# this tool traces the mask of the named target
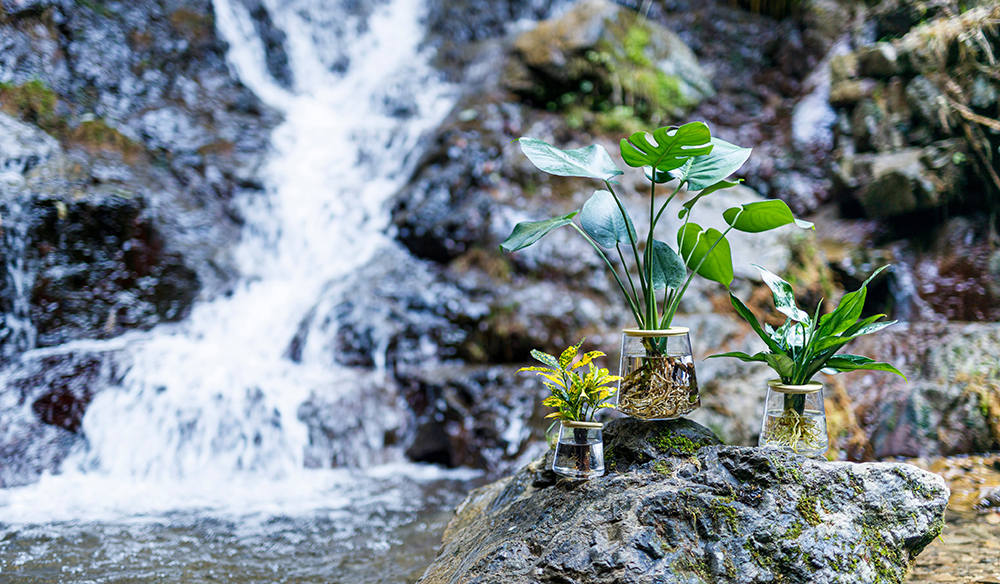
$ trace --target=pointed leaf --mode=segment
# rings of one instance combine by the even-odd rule
[[[553,175],[562,176],[590,178],[606,181],[624,173],[614,163],[606,150],[600,145],[592,145],[584,148],[568,150],[561,150],[541,140],[523,136],[519,141],[522,151],[536,167],[543,171]]]
[[[581,347],[584,341],[582,340],[577,344],[569,347],[559,356],[559,367],[564,370],[571,364],[573,359],[578,353],[579,348]]]
[[[719,190],[736,186],[743,180],[739,178],[736,182],[720,181],[704,189],[697,195],[683,204],[678,216],[679,219],[683,219],[693,208],[693,207],[701,198],[711,194]]]
[[[905,381],[906,379],[904,374],[890,364],[877,362],[872,359],[866,357],[854,355],[836,355],[827,361],[826,366],[837,370],[843,372],[858,370],[867,370],[891,372],[901,376]]]
[[[784,354],[764,353],[763,357],[771,368],[784,380],[791,378],[793,376],[795,368],[795,363],[791,358]]]
[[[773,229],[793,223],[802,228],[815,228],[811,222],[796,219],[787,205],[783,201],[775,199],[750,203],[728,209],[723,214],[725,220],[736,230],[751,233],[757,233]]]
[[[614,196],[607,190],[598,190],[584,205],[580,213],[579,217],[582,228],[596,243],[605,248],[613,248],[619,243],[627,243],[638,240],[634,226],[624,207],[620,207]]]
[[[727,353],[711,355],[705,358],[729,357],[736,358],[744,362],[762,362],[766,363],[768,361],[764,358],[765,353],[758,353],[752,356],[742,352],[727,352]]]
[[[500,245],[500,249],[509,253],[525,248],[536,242],[548,233],[560,227],[571,224],[571,219],[579,213],[575,211],[566,215],[542,221],[526,222],[517,223],[509,237]]]
[[[646,132],[636,132],[628,138],[621,141],[621,154],[627,165],[637,168],[647,166],[660,171],[669,171],[683,166],[690,157],[709,154],[712,150],[710,129],[703,122],[692,122],[679,127],[665,127],[657,129],[652,133],[652,142]]]
[[[818,331],[822,336],[836,335],[844,332],[856,324],[862,312],[866,298],[866,288],[871,281],[888,266],[883,266],[877,270],[855,291],[844,295],[834,311],[822,319]]]
[[[796,304],[792,287],[788,282],[764,268],[756,264],[750,264],[758,269],[764,282],[771,290],[773,294],[774,304],[776,309],[783,314],[796,321],[808,324],[812,323],[808,313],[798,308]]]
[[[591,351],[584,354],[581,358],[579,362],[574,365],[571,369],[576,369],[588,365],[594,359],[600,357],[606,356],[605,352],[599,351]]]
[[[682,260],[670,246],[663,242],[654,239],[651,258],[652,278],[654,290],[660,290],[666,288],[678,289],[683,283],[687,275],[687,270]]]
[[[529,352],[534,359],[552,368],[557,371],[561,369],[557,358],[553,356],[536,349]]]
[[[728,287],[733,279],[733,267],[730,247],[729,243],[718,230],[711,228],[705,231],[696,223],[687,223],[678,233],[678,243],[681,255],[687,266],[706,279],[718,282]]]
[[[690,164],[686,164],[671,172],[672,177],[687,181],[689,190],[695,191],[704,189],[730,176],[744,164],[752,152],[752,148],[742,148],[717,138],[711,138],[712,149],[709,154],[695,157],[690,160]]]

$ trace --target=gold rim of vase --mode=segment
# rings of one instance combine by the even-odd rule
[[[625,329],[621,332],[627,336],[634,337],[660,337],[679,336],[688,334],[691,330],[687,327],[677,326],[662,330],[649,330],[633,328]]]
[[[562,420],[562,425],[567,428],[582,429],[602,429],[605,424],[598,422],[592,422],[576,421]]]
[[[811,381],[803,385],[794,385],[782,383],[780,379],[768,380],[768,386],[775,392],[789,394],[806,394],[818,392],[823,388],[823,383],[816,381]]]

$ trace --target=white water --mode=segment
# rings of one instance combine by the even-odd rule
[[[263,48],[244,6],[231,0],[214,0],[219,34],[230,43],[229,61],[237,76],[268,104],[284,112],[285,121],[273,134],[273,152],[264,174],[267,196],[245,201],[246,225],[238,255],[244,279],[231,296],[199,305],[185,324],[128,337],[123,361],[128,370],[121,388],[106,389],[93,400],[82,423],[89,448],[67,459],[59,476],[44,476],[37,485],[0,492],[0,522],[37,522],[104,518],[183,509],[291,511],[349,506],[354,498],[351,473],[303,469],[306,428],[296,417],[296,409],[314,391],[328,396],[360,386],[352,372],[336,366],[319,342],[305,345],[300,364],[283,356],[303,317],[323,297],[387,243],[385,201],[402,186],[415,159],[419,138],[439,123],[454,103],[453,88],[440,82],[420,50],[422,4],[415,0],[394,0],[377,6],[364,27],[344,16],[336,2],[311,0],[265,1],[277,26],[285,31],[296,88],[288,92],[275,83],[265,68]],[[407,95],[412,115],[403,119],[389,115],[385,97]],[[345,74],[331,73],[327,65],[343,49],[351,61]],[[428,473],[427,469],[395,467],[394,472]]]

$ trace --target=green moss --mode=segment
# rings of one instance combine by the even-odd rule
[[[33,80],[20,85],[5,83],[0,85],[0,107],[4,112],[36,125],[47,131],[57,129],[63,125],[61,120],[55,114],[55,108],[59,99],[53,90],[40,80]]]
[[[803,493],[800,497],[797,503],[796,508],[802,518],[811,526],[815,526],[821,523],[817,508],[818,502],[815,496]]]
[[[703,582],[714,582],[715,580],[712,576],[708,568],[704,559],[695,557],[689,552],[683,554],[671,563],[674,573],[690,574],[695,576]]]
[[[796,521],[783,535],[783,539],[797,539],[801,535],[804,530],[804,523],[800,521]]]
[[[604,452],[604,457],[605,467],[608,472],[617,472],[616,454],[613,447],[608,447]]]
[[[626,32],[623,41],[623,47],[627,60],[638,67],[650,67],[652,64],[645,52],[650,40],[650,32],[648,27],[640,25],[632,25]]]
[[[134,142],[106,123],[103,119],[98,118],[93,120],[84,121],[75,129],[69,132],[65,139],[67,143],[79,145],[91,151],[104,150],[117,151],[129,158],[141,152],[142,147]]]
[[[676,434],[668,428],[664,428],[659,434],[650,438],[649,442],[655,446],[659,451],[674,455],[691,455],[698,451],[701,445],[683,436]]]
[[[732,500],[727,500],[723,498],[716,498],[709,505],[709,509],[715,518],[719,519],[728,526],[731,531],[737,531],[739,527],[739,520],[737,511],[732,504]]]
[[[904,552],[891,544],[883,534],[877,525],[870,522],[866,522],[861,525],[862,542],[867,549],[866,560],[875,572],[875,583],[882,583],[886,582],[896,584],[901,583],[905,580],[909,563]]]
[[[661,459],[656,461],[654,465],[653,470],[660,474],[665,476],[669,476],[671,472],[671,468],[670,464],[665,460]]]

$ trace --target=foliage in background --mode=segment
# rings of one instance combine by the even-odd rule
[[[717,191],[739,183],[725,180],[743,165],[752,151],[712,137],[704,122],[692,122],[678,127],[662,127],[649,134],[638,131],[620,142],[621,155],[627,166],[644,169],[650,184],[648,231],[644,242],[640,240],[633,223],[614,187],[614,178],[625,173],[615,165],[607,151],[599,145],[564,151],[537,139],[525,137],[520,139],[521,149],[536,167],[552,175],[595,179],[603,182],[607,190],[597,190],[580,210],[547,220],[517,223],[511,234],[500,246],[502,251],[513,252],[531,245],[553,230],[568,225],[584,236],[602,258],[614,277],[639,328],[646,330],[663,330],[669,328],[683,296],[695,274],[728,287],[734,277],[728,234],[733,229],[749,233],[758,233],[793,223],[806,229],[813,225],[795,218],[785,203],[779,200],[753,202],[728,209],[722,214],[729,227],[722,232],[690,222],[690,212],[700,199]],[[668,205],[682,189],[694,195],[681,206],[678,216],[685,221],[674,237],[677,249],[654,236],[657,224]],[[656,185],[676,181],[673,191],[657,210]],[[616,250],[624,270],[625,281],[604,250]],[[621,245],[630,250],[637,278],[633,277]],[[656,294],[662,290],[662,310]]]
[[[606,355],[600,351],[592,351],[584,354],[574,363],[583,341],[566,349],[558,358],[538,350],[531,351],[532,356],[546,367],[535,366],[522,368],[517,372],[534,372],[546,379],[545,386],[551,391],[551,395],[543,401],[543,405],[559,410],[546,416],[557,420],[576,421],[592,421],[597,410],[616,407],[608,401],[615,395],[616,389],[606,385],[620,380],[618,376],[611,375],[608,369],[596,367],[592,360]],[[581,374],[577,369],[588,366],[586,373]]]

